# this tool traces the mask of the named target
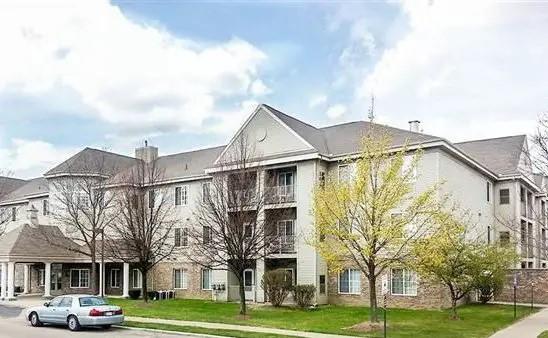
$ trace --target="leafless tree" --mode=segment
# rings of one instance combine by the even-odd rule
[[[234,274],[239,284],[240,308],[240,315],[246,315],[245,291],[243,276],[245,270],[254,267],[256,260],[265,258],[270,254],[279,250],[281,244],[271,224],[282,217],[283,209],[268,210],[268,215],[265,215],[265,205],[275,193],[261,177],[264,169],[259,163],[254,151],[254,147],[248,143],[246,137],[240,136],[235,141],[232,148],[225,153],[218,164],[207,189],[203,189],[203,193],[194,213],[194,222],[195,226],[189,229],[190,248],[186,252],[186,256],[192,261],[206,268],[227,270]]]
[[[0,171],[0,199],[4,198],[10,192],[17,188],[16,182],[21,180],[13,179],[11,173],[7,172]],[[6,225],[11,219],[14,207],[9,206],[5,206],[0,208],[0,236],[2,236],[6,229]]]
[[[148,301],[147,275],[154,266],[174,253],[175,245],[171,238],[172,231],[179,221],[175,214],[174,205],[169,189],[164,183],[164,170],[158,166],[157,160],[148,163],[141,160],[136,160],[136,164],[115,178],[116,201],[118,216],[111,224],[109,231],[108,251],[112,258],[133,264],[142,272],[142,294],[144,301]]]
[[[53,190],[50,211],[53,222],[62,229],[62,233],[57,232],[43,231],[42,236],[52,245],[89,257],[91,261],[91,273],[90,284],[95,293],[97,293],[97,257],[102,254],[99,249],[101,234],[117,215],[114,195],[106,191],[107,180],[119,169],[116,164],[108,160],[106,153],[94,152],[93,156],[89,154],[83,156],[68,167],[65,174],[51,180]],[[63,238],[53,238],[57,235],[63,235],[72,241],[67,241]]]

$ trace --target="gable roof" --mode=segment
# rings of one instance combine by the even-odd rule
[[[19,188],[27,183],[27,181],[25,180],[9,177],[4,176],[0,176],[0,198],[10,193],[18,188]]]
[[[71,174],[81,174],[104,175],[109,176],[117,172],[134,164],[134,158],[127,156],[87,147],[82,150],[65,161],[46,172],[44,177]]]
[[[471,157],[498,175],[510,175],[519,174],[519,164],[521,156],[523,152],[526,139],[526,135],[511,136],[488,139],[477,140],[455,143],[455,146],[465,152]]]
[[[0,204],[6,204],[16,202],[23,201],[30,197],[34,195],[45,194],[49,192],[49,186],[47,180],[43,177],[39,177],[37,178],[31,179],[25,182],[25,184],[14,190],[10,193],[6,195],[0,200]]]
[[[301,121],[278,110],[264,103],[263,106],[314,147],[321,155],[332,156],[337,156],[359,152],[361,148],[361,141],[364,135],[368,133],[372,128],[377,128],[382,131],[387,133],[392,139],[392,146],[401,146],[407,143],[412,144],[443,140],[439,137],[410,131],[379,124],[362,121],[358,121],[318,128]]]
[[[32,226],[28,224],[24,224],[4,234],[0,239],[0,256],[19,257],[37,257],[41,258],[48,257],[62,257],[65,259],[71,257],[75,257],[82,256],[65,248],[79,248],[79,246],[68,238],[63,235],[61,231],[57,226],[41,225]]]

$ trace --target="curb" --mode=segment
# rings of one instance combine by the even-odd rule
[[[157,329],[144,328],[134,327],[123,326],[113,325],[112,327],[129,330],[146,331],[150,332],[163,333],[175,335],[180,335],[193,336],[200,337],[221,338],[230,338],[232,337],[216,335],[204,334],[188,332],[176,331],[165,330]]]

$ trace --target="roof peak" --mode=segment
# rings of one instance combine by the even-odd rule
[[[528,136],[525,134],[516,134],[518,135],[503,136],[491,138],[478,139],[465,141],[458,142],[454,142],[454,144],[462,144],[467,143],[478,142],[494,140],[498,140],[508,138],[515,138],[522,137],[526,138]]]

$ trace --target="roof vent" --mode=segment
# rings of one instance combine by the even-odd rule
[[[420,127],[420,123],[422,123],[418,120],[412,120],[408,122],[409,124],[409,130],[412,132],[420,133],[421,132]]]

